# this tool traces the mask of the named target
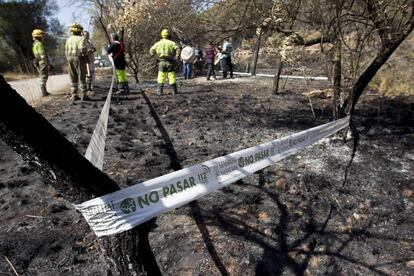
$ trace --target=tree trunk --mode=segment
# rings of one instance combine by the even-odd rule
[[[391,43],[385,43],[379,52],[376,57],[363,73],[359,77],[354,85],[350,94],[343,106],[342,109],[344,113],[353,114],[356,105],[360,97],[369,83],[374,77],[379,70],[385,63],[392,54],[404,40],[406,36],[404,36],[396,40]]]
[[[339,100],[341,92],[341,76],[342,72],[341,61],[341,41],[339,37],[335,42],[334,50],[333,67],[333,84],[334,92],[332,106],[334,119],[338,119],[340,115],[340,107]]]
[[[131,48],[131,43],[129,43],[129,45],[127,53],[129,57],[129,62],[127,63],[127,67],[131,70],[136,83],[139,83],[138,73],[139,66],[139,62],[138,57],[134,57],[134,55]]]
[[[250,72],[250,68],[251,64],[249,63],[247,63],[246,66],[245,72],[248,73]]]
[[[379,10],[381,5],[374,1],[366,1],[369,16],[373,23],[377,28],[378,34],[381,39],[381,48],[376,57],[367,68],[359,77],[355,83],[349,96],[345,102],[341,110],[346,110],[348,114],[353,114],[357,103],[364,90],[379,70],[393,53],[411,32],[414,28],[414,0],[411,0],[411,13],[405,24],[400,26],[399,32],[387,30],[378,16]]]
[[[253,61],[253,65],[251,73],[251,76],[255,76],[256,74],[257,62],[258,62],[260,47],[262,35],[262,31],[261,29],[257,38],[255,50]]]
[[[280,56],[278,54],[277,61],[277,70],[273,80],[273,83],[272,94],[278,94],[279,90],[279,87],[280,77],[283,67],[283,62]]]
[[[342,69],[342,55],[341,57],[342,51],[342,45],[341,36],[342,34],[341,21],[342,23],[341,16],[344,2],[342,0],[338,0],[335,2],[336,14],[335,35],[333,51],[333,84],[334,92],[332,105],[333,115],[334,119],[338,119],[342,116],[340,108],[340,103],[339,101],[341,93]]]
[[[56,189],[64,198],[72,203],[78,203],[119,190],[118,185],[105,174],[95,167],[77,151],[75,147],[63,137],[60,133],[29,105],[7,83],[0,74],[0,137],[7,144],[43,177],[44,181]],[[104,237],[99,239],[100,246],[111,268],[111,272],[115,275],[127,275],[148,274],[161,275],[148,241],[148,233],[151,225],[147,223],[139,227],[115,236]]]

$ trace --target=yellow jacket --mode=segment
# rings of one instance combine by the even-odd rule
[[[47,61],[48,59],[46,55],[45,50],[43,43],[39,40],[34,40],[33,45],[32,51],[34,56],[36,60],[42,60]]]
[[[150,52],[151,55],[157,55],[158,58],[164,60],[171,60],[175,58],[176,58],[177,52],[177,47],[176,43],[168,39],[162,39],[156,43],[151,47]]]
[[[79,57],[86,56],[87,52],[87,46],[85,37],[73,35],[67,39],[65,47],[65,53],[66,57],[73,56]]]

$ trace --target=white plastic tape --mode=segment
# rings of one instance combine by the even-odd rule
[[[341,119],[282,138],[211,160],[143,182],[104,196],[96,198],[75,206],[83,215],[97,236],[102,236],[120,233],[130,229],[160,214],[181,206],[249,175],[293,154],[325,137],[330,136],[349,125],[349,117]]]
[[[280,79],[290,79],[317,80],[328,80],[328,77],[320,76],[313,77],[309,76],[304,76],[286,75],[280,75]],[[267,74],[257,73],[256,76],[260,77],[264,77],[273,78],[276,76],[273,74]],[[232,73],[236,75],[247,76],[251,76],[251,73],[239,72],[234,72]]]
[[[109,56],[112,65],[113,71],[112,80],[110,88],[104,105],[102,109],[95,128],[92,135],[91,139],[85,154],[85,158],[89,160],[94,166],[101,170],[103,169],[104,152],[105,148],[105,144],[109,114],[109,112],[111,101],[112,92],[115,78],[115,67],[114,62],[111,56]]]

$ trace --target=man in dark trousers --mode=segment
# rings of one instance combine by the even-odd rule
[[[207,76],[207,80],[210,80],[210,77],[213,76],[214,80],[216,80],[216,76],[214,68],[215,63],[215,59],[216,51],[214,47],[212,42],[209,42],[209,43],[205,49],[204,54],[205,52],[205,60],[208,67]]]
[[[195,49],[195,55],[194,68],[195,68],[194,72],[195,76],[202,76],[203,74],[203,51],[198,44]]]
[[[231,56],[233,49],[232,44],[229,42],[225,41],[223,45],[223,59],[225,62],[225,63],[227,66],[230,73],[230,78],[233,78],[233,66],[231,58]],[[227,76],[227,73],[226,74]]]
[[[119,41],[119,36],[115,33],[111,33],[111,43],[107,50],[108,55],[112,55],[114,62],[116,71],[116,75],[118,83],[118,89],[117,94],[129,93],[129,87],[126,72],[125,50],[123,41]]]

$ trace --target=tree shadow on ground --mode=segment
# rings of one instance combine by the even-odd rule
[[[191,201],[189,205],[191,209],[191,213],[202,236],[204,242],[210,255],[216,266],[222,275],[229,275],[224,265],[219,257],[211,238],[201,211],[200,207],[196,201]],[[167,153],[170,159],[170,167],[175,171],[179,170],[183,168],[179,161],[179,159],[167,130],[164,127],[157,113],[150,100],[147,96],[143,90],[140,91],[150,111],[151,116],[152,116],[156,123],[156,127],[160,132],[164,141]]]
[[[316,222],[321,220],[321,216],[314,215],[319,211],[309,205],[306,213],[301,224],[304,230],[302,236],[292,238],[290,234],[292,225],[298,219],[289,209],[278,193],[273,190],[262,185],[252,185],[251,188],[268,197],[278,209],[277,213],[272,217],[278,217],[278,221],[273,229],[276,236],[270,236],[259,229],[252,227],[246,222],[246,218],[239,216],[235,213],[229,214],[228,210],[239,207],[240,203],[228,203],[214,209],[202,208],[195,202],[190,204],[192,214],[203,237],[204,242],[212,258],[220,272],[225,275],[229,274],[217,252],[206,227],[206,221],[240,239],[254,243],[263,248],[263,253],[255,271],[257,275],[280,275],[288,269],[297,275],[304,275],[309,268],[310,260],[315,257],[324,257],[329,260],[325,270],[320,273],[335,274],[343,273],[341,263],[347,263],[353,268],[362,270],[381,275],[388,275],[381,268],[382,266],[396,264],[407,261],[403,258],[387,262],[373,264],[346,252],[350,245],[362,239],[374,239],[383,241],[412,242],[414,240],[373,233],[373,225],[368,223],[350,231],[331,230],[328,226],[335,216],[342,216],[331,202],[323,223]],[[304,108],[300,109],[301,113],[296,109],[279,111],[276,118],[271,109],[257,110],[243,109],[244,103],[240,102],[241,109],[228,110],[226,105],[218,107],[212,104],[205,107],[209,111],[200,112],[200,115],[228,113],[223,116],[235,116],[235,112],[245,111],[244,114],[253,118],[251,124],[260,127],[270,128],[285,127],[302,130],[331,120],[330,105],[323,105],[315,108],[317,114],[324,114],[316,119],[309,116],[309,111]],[[166,145],[172,169],[182,169],[170,138],[148,97],[142,92],[144,98],[150,109],[151,114],[156,122]],[[367,106],[367,114],[356,116],[358,124],[374,121],[375,106]],[[394,125],[396,117],[392,115],[389,121],[390,125]],[[412,108],[412,106],[406,106],[399,102],[401,108]],[[353,163],[349,162],[345,174]],[[287,122],[285,118],[290,116],[291,120]],[[319,249],[320,244],[324,246],[324,250]],[[249,124],[240,126],[248,128]],[[238,185],[246,185],[240,181]],[[411,119],[413,113],[408,113]],[[307,247],[300,247],[305,243]]]
[[[383,275],[389,274],[379,269],[383,266],[397,264],[408,261],[410,258],[403,258],[392,261],[373,264],[354,256],[349,252],[342,252],[353,243],[369,240],[376,240],[398,242],[408,242],[412,243],[414,239],[397,237],[392,235],[375,233],[370,230],[374,228],[373,223],[368,223],[358,228],[344,231],[327,229],[333,218],[341,215],[332,203],[323,222],[316,222],[321,219],[315,215],[312,206],[308,206],[305,218],[297,218],[287,207],[273,189],[239,182],[239,185],[246,186],[268,196],[278,208],[278,221],[274,228],[275,236],[270,236],[256,228],[249,225],[243,217],[235,218],[236,214],[226,212],[226,210],[238,208],[238,204],[228,204],[213,210],[202,210],[205,217],[223,231],[228,232],[242,240],[248,241],[256,244],[264,250],[260,260],[256,266],[255,275],[281,275],[288,270],[292,271],[295,275],[305,275],[312,257],[327,257],[329,262],[325,271],[320,269],[319,273],[338,274],[343,273],[342,268],[339,264],[345,262],[356,269],[360,269],[374,274]],[[295,223],[303,224],[303,236],[292,239],[290,232]]]

